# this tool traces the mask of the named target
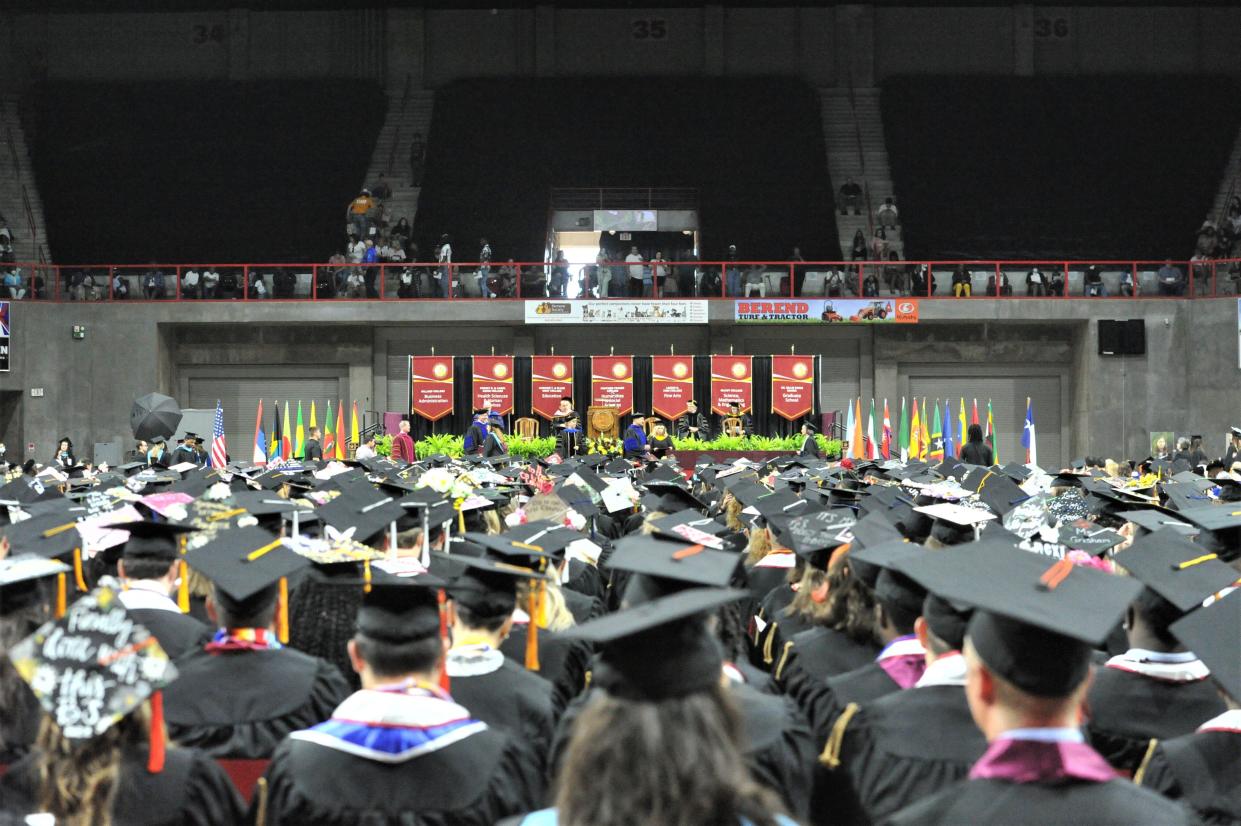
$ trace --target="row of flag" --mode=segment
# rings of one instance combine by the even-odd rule
[[[263,401],[259,400],[257,409],[252,464],[262,466],[277,460],[286,461],[305,458],[307,430],[318,427],[315,401],[309,403],[309,424],[304,424],[302,400],[297,401],[295,428],[290,425],[291,402],[285,401],[282,422],[279,402],[274,402],[270,442],[263,425]],[[325,460],[347,458],[347,442],[360,443],[360,433],[357,401],[352,402],[349,430],[345,425],[345,405],[340,401],[334,418],[331,402],[328,401],[321,443],[322,455]],[[217,409],[217,418],[222,416]]]
[[[876,460],[897,458],[903,461],[918,460],[938,463],[948,457],[958,457],[967,440],[968,425],[981,425],[978,400],[974,398],[968,418],[965,398],[960,398],[957,412],[954,417],[950,398],[930,405],[925,397],[920,402],[915,396],[909,409],[903,397],[900,406],[899,429],[894,433],[887,399],[883,399],[882,418],[878,418],[875,398],[870,399],[869,414],[863,419],[862,398],[858,397],[849,406],[846,423],[847,445],[844,453],[852,458]],[[1032,403],[1027,397],[1026,416],[1021,440],[1027,464],[1037,464],[1037,445]],[[995,427],[992,402],[987,399],[984,440],[992,449],[994,462],[1001,462],[999,437]]]

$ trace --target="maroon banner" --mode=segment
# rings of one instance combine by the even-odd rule
[[[573,360],[571,356],[531,356],[532,374],[532,412],[550,421],[557,408],[562,397],[571,397],[573,393]]]
[[[693,356],[652,356],[652,404],[653,412],[670,420],[675,420],[686,412],[688,402],[693,399],[694,385]]]
[[[814,357],[810,355],[772,355],[771,406],[772,412],[791,421],[813,412],[814,387]]]
[[[411,387],[411,408],[414,413],[430,421],[435,421],[453,412],[453,393],[454,389],[453,356],[410,356]]]
[[[633,356],[596,356],[591,358],[592,368],[591,397],[593,406],[616,408],[621,416],[633,411]]]
[[[752,356],[711,356],[711,409],[716,413],[726,416],[730,404],[734,402],[739,404],[743,413],[750,411],[752,406]]]
[[[472,385],[473,405],[475,409],[486,409],[501,415],[509,415],[514,409],[514,358],[510,356],[473,356],[472,361]]]

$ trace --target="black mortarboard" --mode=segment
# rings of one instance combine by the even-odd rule
[[[436,567],[434,563],[441,558],[448,563],[447,567],[455,569],[453,577],[447,589],[457,603],[465,607],[477,618],[484,619],[506,617],[512,614],[516,606],[518,580],[547,579],[542,574],[492,558],[461,555],[450,556],[432,551],[432,571]]]
[[[66,573],[71,570],[69,566],[61,562],[32,554],[21,554],[0,559],[0,617],[10,614],[43,601],[45,597],[41,581],[46,578]]]
[[[713,550],[682,541],[665,540],[643,535],[634,535],[617,541],[607,565],[613,570],[634,572],[635,576],[628,583],[624,595],[626,605],[638,604],[674,592],[697,586],[723,587],[736,583],[743,560],[741,556],[732,552]]]
[[[1232,585],[1238,578],[1237,572],[1218,558],[1215,554],[1205,553],[1203,548],[1170,529],[1165,529],[1138,539],[1128,548],[1117,555],[1115,561],[1150,589],[1184,612],[1202,604],[1208,597]]]
[[[389,577],[375,583],[369,592],[364,593],[357,614],[357,630],[359,634],[377,641],[400,645],[434,637],[440,633],[441,625],[438,590],[446,586],[443,580],[429,574],[413,577]]]
[[[867,566],[876,570],[872,586],[876,600],[898,608],[917,617],[920,613],[927,589],[900,571],[900,565],[903,560],[919,556],[927,552],[924,546],[899,540],[893,540],[864,548],[850,549],[849,558],[859,576],[865,573],[867,579],[870,573]]]
[[[1198,526],[1202,529],[1197,540],[1207,550],[1218,553],[1226,560],[1231,560],[1241,554],[1241,508],[1234,505],[1209,505],[1180,511],[1179,516]]]
[[[237,603],[244,603],[249,599],[280,580],[309,565],[308,560],[284,546],[281,539],[260,527],[245,527],[222,531],[216,538],[186,555],[186,563],[212,581],[218,591]]]
[[[1160,489],[1166,498],[1168,506],[1180,511],[1191,510],[1212,504],[1211,498],[1194,483],[1166,482],[1160,485]]]
[[[1124,542],[1126,538],[1114,530],[1103,527],[1086,519],[1079,519],[1061,526],[1057,533],[1057,541],[1069,549],[1085,551],[1095,556],[1101,556],[1110,549]]]
[[[1029,499],[1030,495],[1026,493],[1011,479],[1005,475],[993,473],[981,481],[978,489],[979,499],[1001,518],[1023,502]]]
[[[814,568],[825,571],[831,554],[837,548],[854,540],[852,530],[858,519],[848,510],[817,510],[806,512],[793,516],[773,517],[768,522],[783,546],[792,550]]]
[[[139,558],[172,561],[180,557],[181,537],[198,529],[193,526],[169,522],[156,522],[144,520],[114,524],[108,527],[129,532],[129,538],[122,551],[123,557],[127,559]]]
[[[783,515],[798,515],[802,513],[804,508],[809,505],[808,501],[801,498],[790,490],[785,490],[766,495],[758,499],[754,506],[761,516],[765,519],[769,517]]]
[[[646,485],[649,493],[642,498],[642,503],[648,510],[666,513],[674,513],[689,508],[705,511],[707,505],[691,493],[688,489],[681,485],[665,482],[653,482]]]
[[[927,592],[921,614],[932,634],[955,650],[960,650],[963,645],[969,621],[973,614],[973,609],[967,605],[944,599],[933,593]]]
[[[404,507],[393,497],[372,489],[356,492],[351,490],[315,510],[323,523],[342,533],[352,529],[354,538],[364,543],[388,530],[392,523],[400,521],[406,514]]]
[[[1197,609],[1171,625],[1170,631],[1209,668],[1212,678],[1235,703],[1241,704],[1241,649],[1241,589],[1230,593],[1206,608]]]
[[[1166,512],[1162,509],[1146,508],[1137,510],[1123,511],[1115,514],[1120,518],[1137,525],[1146,533],[1151,533],[1167,528],[1186,536],[1199,534],[1199,528],[1171,515],[1171,512]]]
[[[82,539],[73,517],[57,512],[27,519],[21,522],[9,524],[0,529],[0,536],[8,539],[14,553],[34,553],[46,558],[55,558],[68,555],[82,547]]]
[[[771,494],[772,490],[750,479],[745,479],[727,488],[736,500],[741,503],[743,507],[756,507],[759,500],[763,497]]]
[[[854,538],[851,547],[867,547],[879,544],[894,539],[902,539],[902,532],[880,512],[872,512],[862,517],[851,529]]]
[[[1003,466],[1001,470],[1004,474],[1018,481],[1023,481],[1027,479],[1032,475],[1033,471],[1024,465],[1012,462]]]

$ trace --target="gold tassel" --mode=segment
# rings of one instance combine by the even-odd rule
[[[849,703],[834,725],[820,758],[820,763],[831,769],[836,769],[841,765],[840,753],[846,728],[855,714],[861,709],[857,703]]]
[[[84,593],[88,590],[83,573],[82,553],[80,547],[73,548],[73,569],[75,580],[75,584],[78,591]]]
[[[546,580],[540,580],[538,584],[537,593],[537,622],[540,628],[547,628],[549,623],[548,612],[547,585]],[[536,617],[532,616],[532,623]]]
[[[775,640],[778,623],[773,622],[769,627],[762,648],[762,656],[764,664],[770,666],[774,661],[774,653],[773,648]]]
[[[179,560],[178,564],[179,568],[179,581],[177,591],[177,606],[181,613],[188,614],[190,610],[189,571],[187,563],[183,560]]]
[[[1133,781],[1134,785],[1140,786],[1147,771],[1152,758],[1153,757],[1159,742],[1157,738],[1151,738],[1149,742],[1143,758],[1138,768],[1133,777]]]
[[[363,574],[363,587],[364,593],[370,593],[372,589],[372,573],[369,559],[364,559],[363,562],[364,569]]]
[[[65,615],[67,608],[67,578],[64,572],[57,575],[57,589],[55,609],[55,618],[60,619]]]
[[[785,642],[782,653],[774,673],[774,678],[778,683],[782,678],[782,674],[785,667],[794,644],[793,640],[789,640]]]
[[[279,581],[279,593],[277,627],[277,634],[279,642],[287,645],[289,636],[288,601],[288,585],[286,577],[281,577]]]
[[[529,615],[529,620],[527,628],[527,634],[525,658],[525,666],[527,670],[538,672],[540,668],[538,653],[538,624],[536,620],[539,598],[537,592],[532,589],[529,594],[527,601],[527,611]]]

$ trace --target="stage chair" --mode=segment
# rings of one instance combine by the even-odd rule
[[[537,420],[527,417],[517,419],[514,423],[514,431],[515,435],[525,438],[533,438],[537,437],[538,431],[538,424]]]
[[[742,419],[737,417],[726,417],[723,422],[724,435],[729,436],[744,436]]]

